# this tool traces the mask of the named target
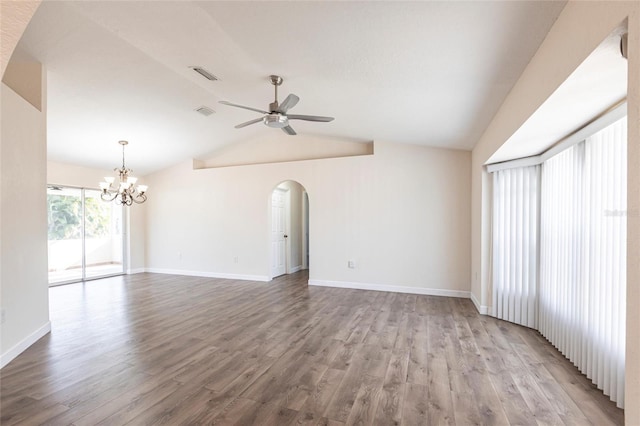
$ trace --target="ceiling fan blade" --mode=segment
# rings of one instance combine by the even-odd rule
[[[285,113],[290,109],[294,107],[299,101],[299,97],[294,94],[289,94],[285,99],[280,105],[277,110],[277,112]]]
[[[287,127],[282,127],[282,130],[289,135],[295,135],[297,134],[294,129],[290,126],[285,126]]]
[[[315,116],[307,115],[287,115],[288,119],[298,120],[302,120],[320,122],[329,122],[334,120],[334,117]]]
[[[253,124],[263,121],[263,117],[255,119],[236,125],[235,128],[239,129],[247,126]]]
[[[241,105],[235,104],[225,101],[219,101],[219,103],[229,106],[245,109],[264,114],[268,114],[269,112],[262,110],[254,108]]]

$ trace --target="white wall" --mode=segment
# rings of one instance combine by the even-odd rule
[[[636,9],[629,14],[629,35],[628,86],[628,171],[627,183],[628,193],[627,207],[629,212],[636,212],[627,216],[627,297],[626,350],[625,399],[632,402],[626,405],[625,414],[625,424],[640,424],[640,404],[632,403],[640,400],[640,326],[640,311],[638,307],[640,303],[640,213],[640,166],[640,100],[640,2],[635,2]]]
[[[46,176],[46,78],[43,70],[38,76],[42,89],[41,112],[3,83],[0,89],[1,151],[0,160],[0,227],[2,234],[0,245],[0,304],[5,314],[5,321],[0,326],[0,366],[3,366],[50,330],[48,302],[47,260]]]
[[[606,37],[625,20],[629,20],[629,46],[628,77],[629,167],[630,173],[628,177],[629,209],[640,205],[640,181],[636,172],[640,154],[640,136],[638,128],[640,124],[640,61],[638,57],[640,53],[640,2],[635,1],[621,2],[599,1],[589,2],[569,1],[533,58],[474,148],[472,156],[472,292],[481,310],[488,308],[490,297],[490,248],[489,244],[490,222],[490,186],[488,177],[483,165],[496,151],[539,107],[569,76]],[[627,285],[628,289],[626,379],[626,401],[640,401],[640,328],[636,326],[640,320],[640,315],[636,307],[640,301],[640,215],[628,215]],[[640,424],[640,404],[627,404],[624,417],[627,424]]]
[[[47,162],[47,183],[63,186],[80,187],[94,189],[99,189],[99,182],[104,180],[104,176],[110,176],[114,175],[111,169],[105,170],[66,164],[50,161]],[[145,226],[144,222],[145,214],[145,204],[136,204],[125,208],[125,218],[130,237],[128,240],[125,235],[127,257],[127,268],[129,273],[142,272],[144,268],[145,255],[144,251],[145,243]],[[139,177],[139,183],[144,184],[144,178]],[[114,165],[117,165],[117,159],[114,159]]]
[[[199,162],[201,168],[207,168],[257,164],[317,159],[343,157],[359,155],[368,155],[373,153],[373,144],[369,142],[358,142],[346,139],[338,139],[316,136],[306,136],[302,141],[300,138],[287,136],[282,133],[273,132],[260,138],[255,138],[223,147],[210,155],[206,160]]]
[[[375,155],[210,169],[193,170],[191,161],[146,177],[154,192],[147,203],[146,264],[149,270],[220,276],[235,276],[267,280],[269,275],[269,242],[268,211],[271,192],[278,183],[290,179],[301,183],[308,191],[310,208],[310,279],[318,284],[347,285],[354,283],[388,286],[398,290],[466,295],[469,290],[470,176],[470,153],[409,145],[375,142]],[[348,269],[347,261],[356,260],[356,269]]]

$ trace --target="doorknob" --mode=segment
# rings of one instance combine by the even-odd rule
[[[285,233],[284,238],[288,238],[288,234],[287,236]]]

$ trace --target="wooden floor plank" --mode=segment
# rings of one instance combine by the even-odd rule
[[[359,389],[353,406],[346,421],[346,425],[362,425],[373,424],[378,404],[383,381],[381,377],[370,376],[366,375]]]
[[[184,426],[212,424],[215,418],[223,412],[229,406],[236,400],[240,398],[236,396],[230,396],[226,394],[217,393],[205,388],[201,388],[179,407],[176,417],[176,425]]]
[[[416,425],[428,424],[428,386],[420,384],[407,383],[405,389],[401,424],[409,426]]]
[[[50,292],[52,331],[0,371],[0,424],[51,425],[161,425],[234,424],[249,425],[327,425],[508,424],[519,425],[536,424],[623,425],[624,414],[536,331],[478,314],[471,302],[466,299],[307,286],[308,274],[304,271],[278,278],[269,283],[153,274],[138,274],[52,288]]]
[[[406,383],[393,383],[389,384],[384,384],[381,389],[377,408],[375,416],[375,420],[373,424],[392,425],[400,425],[402,417],[402,409],[404,405],[405,389]]]
[[[325,412],[332,398],[343,379],[345,371],[336,369],[327,369],[325,373],[315,387],[315,388],[307,398],[300,410],[299,415],[296,421],[302,424],[307,423],[316,422],[323,418],[322,414]]]
[[[75,426],[116,425],[121,425],[126,423],[156,404],[174,392],[180,387],[179,383],[172,380],[159,381],[153,377],[143,385],[138,388],[117,397],[108,403],[98,408],[87,415],[73,421]]]
[[[366,372],[366,358],[373,354],[363,352],[371,346],[360,346],[356,351],[353,362],[349,366],[330,403],[324,413],[324,417],[342,422],[346,421],[353,406],[358,392],[363,382]]]

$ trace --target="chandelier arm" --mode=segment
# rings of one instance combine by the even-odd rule
[[[100,196],[102,200],[108,202],[112,201],[117,197],[118,193],[116,192],[109,192],[105,190],[104,191],[100,193],[102,194]]]
[[[147,198],[145,194],[137,194],[136,197],[132,197],[132,199],[135,203],[140,204],[144,203],[147,199]]]

